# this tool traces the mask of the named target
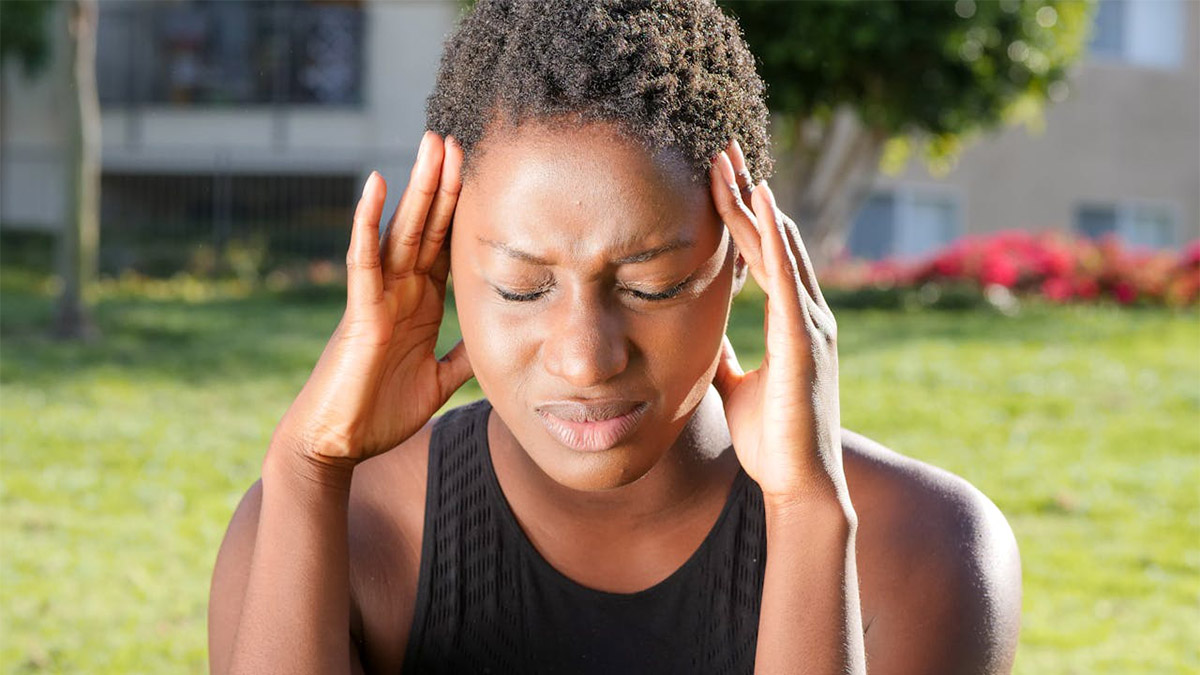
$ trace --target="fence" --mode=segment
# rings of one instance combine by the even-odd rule
[[[295,259],[339,258],[345,254],[356,195],[358,172],[249,172],[216,163],[209,170],[180,172],[111,170],[101,174],[100,272],[112,274],[128,269],[163,277],[184,269],[203,274],[215,272],[226,265],[230,250],[262,268]],[[4,226],[57,231],[67,219],[68,175],[62,153],[42,149],[6,147],[4,161],[5,180],[0,182]],[[19,190],[21,199],[9,199]]]

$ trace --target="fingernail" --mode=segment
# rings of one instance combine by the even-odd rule
[[[369,175],[364,183],[362,194],[365,197],[367,191],[373,179],[377,173],[376,171],[372,171]]]
[[[422,137],[419,147],[417,157],[417,163],[419,164],[423,162],[427,153],[429,144],[430,132],[426,131]]]
[[[734,152],[744,157],[744,153],[736,137],[732,139],[731,145]]]
[[[765,180],[762,180],[758,185],[756,189],[762,189],[769,201],[773,206],[775,203],[775,198],[772,191]]]
[[[722,151],[719,156],[718,160],[723,177],[729,185],[733,186],[737,185],[736,179],[730,159],[728,155],[725,151]],[[720,161],[722,157],[724,161]]]

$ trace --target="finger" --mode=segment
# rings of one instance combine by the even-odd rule
[[[756,282],[765,292],[769,292],[767,276],[762,259],[761,237],[756,224],[754,215],[742,200],[737,186],[735,173],[727,153],[721,152],[714,160],[710,172],[710,191],[719,215],[729,231],[739,252]]]
[[[714,386],[723,400],[727,400],[744,376],[744,371],[741,367],[732,345],[727,335],[723,338],[716,371],[713,382]]]
[[[804,290],[799,296],[802,304],[806,309],[805,313],[812,326],[827,338],[836,339],[836,323],[832,313],[821,294],[816,275],[795,223],[778,211],[773,194],[769,186],[764,183],[763,188],[764,196],[774,207],[780,222],[780,227],[788,248],[790,261],[797,270],[797,274]]]
[[[444,288],[447,282],[451,265],[451,260],[450,251],[447,247],[443,247],[437,254],[429,270],[429,277],[436,283]]]
[[[461,148],[453,137],[447,137],[444,143],[444,152],[437,192],[433,202],[425,225],[423,238],[415,265],[415,272],[426,273],[431,269],[445,241],[451,225],[454,211],[461,188],[461,169],[462,153]]]
[[[816,273],[797,226],[792,220],[784,216],[782,220],[789,247],[798,265],[800,278],[806,291],[815,304],[828,313],[829,309],[820,289]],[[772,202],[774,202],[774,196],[768,185],[767,190]]]
[[[728,152],[743,202],[749,202],[754,188],[753,179],[748,169],[743,150],[736,138],[731,140]]]
[[[448,398],[474,376],[473,371],[464,342],[460,339],[444,356],[439,359],[437,373],[439,384],[444,400]]]
[[[384,280],[390,280],[406,276],[412,271],[418,256],[428,213],[437,191],[443,155],[443,145],[440,138],[433,131],[427,131],[423,137],[410,177],[409,183],[402,196],[393,221],[389,225],[382,251]]]
[[[809,324],[807,298],[797,272],[797,264],[787,243],[781,216],[768,186],[764,180],[754,191],[752,202],[762,236],[763,264],[769,271],[771,287],[768,291],[768,303],[774,305],[776,317],[790,326]]]
[[[354,213],[351,237],[347,255],[347,295],[348,309],[361,309],[381,301],[383,293],[379,250],[378,229],[386,194],[386,183],[378,173],[373,171],[367,179]]]

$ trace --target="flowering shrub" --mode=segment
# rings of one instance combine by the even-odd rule
[[[1200,239],[1177,251],[1156,251],[1126,248],[1112,235],[1096,241],[1057,232],[1033,232],[1013,230],[986,235],[965,237],[926,258],[912,262],[885,260],[872,262],[841,259],[822,274],[822,286],[845,298],[849,294],[912,291],[923,304],[936,304],[948,291],[996,304],[996,299],[1010,303],[1023,296],[1037,296],[1056,303],[1111,300],[1123,304],[1164,304],[1177,307],[1191,305],[1200,300]]]

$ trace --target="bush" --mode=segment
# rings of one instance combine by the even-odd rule
[[[926,258],[912,263],[889,259],[875,262],[841,259],[822,274],[821,286],[830,297],[853,306],[904,306],[908,304],[961,308],[987,303],[1003,308],[1021,297],[1038,297],[1053,303],[1114,301],[1123,305],[1141,304],[1180,307],[1196,304],[1200,296],[1200,239],[1178,252],[1130,249],[1111,236],[1096,241],[1055,232],[1034,233],[1018,229],[986,235],[965,237]]]

